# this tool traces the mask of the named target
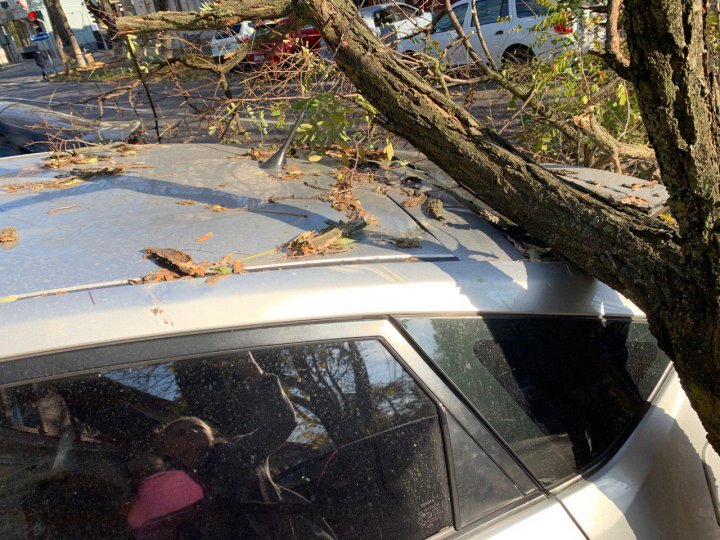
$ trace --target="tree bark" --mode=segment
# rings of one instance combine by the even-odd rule
[[[660,164],[662,176],[671,196],[670,204],[679,229],[625,206],[612,204],[572,186],[523,155],[461,107],[401,65],[396,56],[362,23],[355,6],[348,0],[269,0],[219,0],[211,12],[196,14],[156,14],[117,21],[120,32],[140,32],[208,27],[213,23],[252,18],[262,10],[266,18],[293,14],[315,24],[334,53],[335,61],[364,96],[381,114],[380,120],[387,129],[405,138],[457,181],[466,186],[496,210],[511,219],[566,258],[630,298],[645,311],[662,348],[673,358],[693,407],[699,413],[714,448],[720,452],[720,277],[718,245],[720,202],[718,192],[718,110],[715,80],[704,52],[706,0],[625,0],[633,82],[638,90],[643,117]]]
[[[668,295],[648,315],[663,346],[673,358],[684,387],[709,434],[710,442],[717,451],[720,447],[720,174],[718,80],[708,53],[707,18],[709,6],[708,0],[626,0],[626,30],[631,53],[630,70],[645,125],[657,156],[663,182],[671,196],[669,202],[672,214],[678,223],[683,256],[680,272],[686,287],[667,283]]]
[[[83,67],[88,67],[85,58],[74,33],[68,21],[62,6],[58,0],[45,0],[47,7],[56,15],[53,18],[53,25],[56,32],[58,32],[58,26],[62,29],[61,38],[63,34],[63,32],[69,41],[69,45],[76,59],[78,66]]]

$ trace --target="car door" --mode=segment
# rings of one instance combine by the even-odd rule
[[[268,538],[378,538],[525,537],[540,526],[554,531],[557,538],[583,538],[557,501],[543,492],[419,355],[390,321],[378,320],[216,332],[63,352],[5,362],[0,380],[0,424],[3,458],[0,468],[0,530],[3,538],[53,537],[144,538],[222,538],[252,535]]]
[[[480,31],[496,66],[499,66],[508,43],[511,38],[512,22],[509,17],[509,0],[476,0],[475,5],[478,20],[480,24]],[[468,33],[472,33],[471,43],[475,51],[484,56],[476,28],[475,20],[469,12],[467,23]]]
[[[467,56],[463,44],[458,42],[458,35],[452,22],[449,14],[445,12],[438,17],[434,23],[430,34],[429,39],[437,43],[438,51],[445,51],[448,62],[452,65],[462,65],[467,63]],[[469,5],[468,3],[458,3],[453,6],[453,12],[462,25],[465,20]]]

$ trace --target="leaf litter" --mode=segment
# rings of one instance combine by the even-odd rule
[[[237,274],[245,272],[243,263],[229,254],[217,261],[202,261],[198,263],[194,262],[191,255],[181,250],[170,248],[160,248],[146,247],[145,252],[145,257],[154,259],[161,268],[147,274],[136,280],[131,280],[132,284],[154,283],[172,281],[185,278]]]
[[[330,223],[328,227],[322,231],[306,231],[297,236],[286,245],[288,258],[297,258],[310,255],[319,254],[338,253],[346,250],[348,245],[354,242],[350,235],[364,228],[369,224],[362,217],[348,222]]]
[[[19,238],[16,227],[5,227],[0,230],[0,243],[8,244],[10,246],[14,246],[18,241]]]

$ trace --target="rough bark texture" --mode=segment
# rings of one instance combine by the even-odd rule
[[[62,28],[62,32],[69,38],[69,44],[74,56],[75,56],[78,66],[82,67],[86,67],[87,65],[85,58],[75,35],[70,26],[62,6],[58,0],[45,0],[47,5],[56,15],[53,21],[54,26],[56,22]],[[56,30],[57,32],[57,26],[55,26]]]
[[[650,140],[656,151],[663,181],[671,195],[670,208],[678,224],[684,258],[679,269],[679,283],[666,282],[666,297],[659,297],[648,313],[656,334],[673,358],[685,389],[709,434],[710,441],[716,450],[720,447],[720,165],[718,122],[720,118],[718,102],[717,74],[713,72],[707,52],[706,21],[708,2],[700,0],[626,0],[626,26],[631,54],[631,73]]]
[[[121,32],[134,32],[202,28],[219,20],[222,26],[233,20],[292,14],[313,22],[335,54],[335,60],[369,102],[381,112],[384,126],[408,140],[451,176],[559,253],[635,301],[648,315],[661,345],[674,359],[693,406],[697,409],[716,449],[720,451],[720,353],[718,219],[720,210],[717,118],[718,110],[716,91],[705,54],[704,17],[706,0],[625,0],[633,82],[637,88],[643,114],[671,199],[672,212],[679,224],[678,230],[628,207],[615,207],[576,189],[521,154],[466,111],[405,68],[359,19],[357,8],[348,0],[270,0],[259,5],[253,1],[220,0],[211,13],[173,17],[163,13],[117,21]]]

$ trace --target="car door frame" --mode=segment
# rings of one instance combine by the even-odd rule
[[[205,357],[212,355],[275,346],[348,340],[370,339],[379,341],[422,389],[437,407],[441,427],[448,476],[453,523],[449,527],[433,535],[432,539],[487,537],[528,528],[521,515],[536,515],[542,520],[565,518],[565,527],[574,527],[582,539],[579,528],[555,497],[538,484],[514,455],[440,377],[392,319],[375,317],[361,320],[311,321],[295,324],[281,324],[159,337],[59,351],[36,356],[13,358],[0,362],[0,387],[10,387],[97,373],[109,369],[121,369]],[[468,525],[461,530],[456,527],[459,522],[457,489],[453,467],[447,417],[449,413],[507,477],[519,487],[523,497]]]

